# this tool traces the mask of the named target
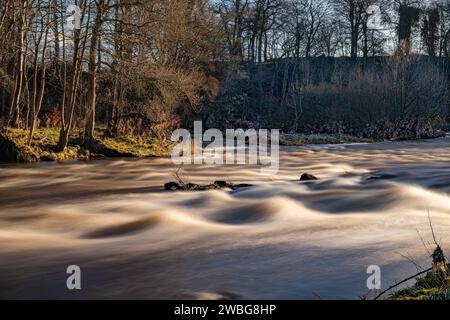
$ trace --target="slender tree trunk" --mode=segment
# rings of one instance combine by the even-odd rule
[[[32,111],[33,113],[28,143],[29,147],[31,145],[33,137],[37,124],[39,118],[39,114],[41,109],[45,90],[46,86],[46,75],[47,67],[45,59],[46,54],[48,45],[48,36],[49,30],[50,16],[48,13],[45,25],[41,25],[44,30],[44,42],[41,54],[41,74],[39,86],[39,93],[37,90],[37,72],[35,75],[36,79],[34,83],[36,87],[34,90],[33,104],[32,102],[33,107]],[[39,42],[37,47],[39,47]]]
[[[85,50],[86,40],[89,28],[90,14],[90,10],[86,21],[88,21],[83,39],[83,44],[81,47],[81,30],[74,30],[74,47],[71,78],[70,85],[68,89],[68,94],[69,96],[62,109],[62,125],[58,145],[58,151],[64,151],[68,144],[70,131],[72,127],[74,111],[77,98],[77,94],[81,71],[81,65]],[[86,1],[82,4],[83,10],[81,17],[84,17],[86,8]]]
[[[79,57],[80,53],[80,30],[74,30],[74,48],[71,80],[69,86],[68,92],[69,98],[68,96],[67,104],[68,108],[66,110],[66,102],[62,106],[62,111],[61,115],[62,119],[62,126],[61,128],[58,146],[58,151],[64,151],[68,145],[68,141],[70,130],[72,125],[73,117],[73,113],[75,105],[76,99],[76,93],[78,85],[79,76],[80,70],[79,61],[81,58]]]
[[[108,128],[108,136],[116,136],[118,132],[119,112],[120,107],[121,109],[122,91],[122,75],[123,71],[122,66],[124,55],[123,25],[123,21],[126,16],[124,9],[121,5],[121,1],[118,1],[115,13],[115,21],[114,44],[115,52],[113,66],[114,77],[113,94],[113,101],[109,115]]]
[[[17,45],[17,67],[16,72],[15,85],[10,110],[10,118],[9,123],[16,128],[19,124],[20,118],[20,102],[22,94],[23,82],[24,77],[25,61],[26,56],[24,50],[24,46],[26,31],[26,20],[28,4],[28,1],[23,1],[21,8],[21,14],[19,22],[19,27]]]
[[[98,64],[97,61],[98,56],[98,46],[100,42],[101,33],[101,29],[103,24],[105,7],[105,1],[99,0],[97,7],[97,13],[94,25],[91,36],[88,71],[87,101],[85,129],[85,139],[88,141],[92,141],[94,137],[96,106],[97,73]]]
[[[57,66],[57,70],[60,70],[59,66],[60,58],[60,36],[58,20],[58,13],[57,0],[51,0],[51,4],[53,19],[53,25],[54,45],[54,63],[56,68]]]
[[[351,58],[356,59],[358,54],[358,26],[356,22],[356,5],[354,1],[355,0],[350,1],[350,10],[349,15],[351,31]]]
[[[368,57],[369,53],[369,46],[368,41],[369,43],[368,34],[368,29],[366,25],[367,24],[363,24],[363,57],[366,58]]]

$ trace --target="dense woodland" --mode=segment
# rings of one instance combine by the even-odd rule
[[[0,128],[20,128],[28,131],[30,144],[34,133],[40,127],[59,127],[58,151],[65,150],[72,132],[78,132],[86,143],[98,136],[147,135],[165,140],[176,127],[190,127],[193,119],[203,118],[209,126],[277,127],[287,132],[317,132],[342,133],[375,138],[417,138],[431,136],[445,125],[449,112],[448,104],[450,39],[450,0],[432,1],[394,0],[128,0],[0,0]],[[374,17],[367,9],[373,4],[381,8],[377,29],[372,26]],[[79,29],[75,21],[80,16]]]

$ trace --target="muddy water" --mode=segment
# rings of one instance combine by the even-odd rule
[[[255,184],[252,188],[235,191],[214,191],[199,193],[167,193],[161,190],[164,183],[172,179],[176,169],[168,159],[124,160],[27,165],[0,165],[0,298],[190,298],[304,299],[333,298],[356,299],[368,293],[366,269],[370,265],[379,265],[382,270],[382,286],[386,287],[416,272],[418,265],[428,267],[431,236],[428,218],[429,210],[438,240],[450,251],[450,138],[427,141],[291,148],[282,150],[280,172],[274,177],[261,176],[259,168],[243,166],[193,166],[184,168],[184,176],[191,182],[199,183],[220,180]],[[82,291],[66,290],[66,267],[73,264],[80,265],[82,272]],[[305,172],[317,175],[321,180],[311,183],[298,182],[299,175]]]

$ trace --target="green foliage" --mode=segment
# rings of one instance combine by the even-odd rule
[[[391,296],[390,299],[395,300],[450,300],[450,291],[449,282],[443,284],[442,282],[437,281],[431,272],[426,275],[425,277],[419,278],[414,286],[400,291]]]

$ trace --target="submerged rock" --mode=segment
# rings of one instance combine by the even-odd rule
[[[230,185],[225,181],[216,181],[215,180],[214,185],[220,188],[226,188]]]
[[[170,182],[165,184],[164,189],[167,191],[171,191],[182,190],[183,188],[178,183],[174,182]]]
[[[253,185],[249,184],[240,184],[236,185],[232,185],[231,189],[235,191],[236,190],[240,189],[245,188],[253,187]]]
[[[237,185],[223,181],[216,181],[212,184],[206,185],[194,184],[192,183],[182,184],[175,182],[169,182],[164,185],[165,191],[206,191],[211,190],[230,189],[234,191],[239,189],[244,188],[252,187],[254,185],[246,184],[237,184]]]
[[[318,178],[316,176],[306,173],[301,176],[300,181],[311,181],[318,180]]]
[[[397,177],[396,175],[388,173],[376,172],[377,173],[373,173],[363,176],[364,180],[378,180],[389,179],[393,179]]]

